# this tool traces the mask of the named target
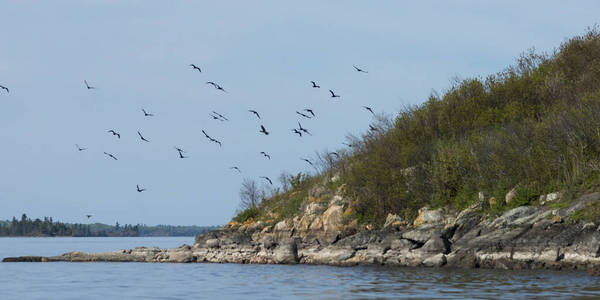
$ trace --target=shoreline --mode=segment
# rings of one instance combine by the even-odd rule
[[[273,225],[266,225],[261,221],[244,224],[231,223],[223,228],[199,235],[195,239],[194,245],[183,245],[177,248],[167,249],[139,247],[117,251],[94,253],[71,252],[58,256],[28,256],[3,258],[3,262],[143,262],[166,263],[229,263],[252,264],[304,264],[342,266],[367,265],[466,268],[507,269],[597,270],[600,266],[600,228],[596,224],[568,221],[570,215],[591,202],[600,200],[600,193],[592,193],[581,197],[568,208],[552,209],[542,206],[521,206],[508,211],[495,219],[484,216],[480,205],[474,205],[454,215],[448,215],[441,209],[435,210],[423,209],[413,226],[397,220],[397,216],[389,215],[385,227],[377,230],[357,226],[356,221],[345,225],[340,217],[343,209],[333,202],[322,215],[310,213],[310,205],[302,218],[287,219]],[[307,222],[313,215],[318,216],[311,222]]]

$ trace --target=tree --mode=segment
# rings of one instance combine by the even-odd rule
[[[251,179],[244,179],[239,193],[240,197],[240,205],[242,209],[256,208],[262,199],[265,195],[264,191],[258,187],[258,185],[255,180]]]

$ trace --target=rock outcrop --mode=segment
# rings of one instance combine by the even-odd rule
[[[552,210],[544,206],[526,206],[514,208],[493,219],[485,215],[480,202],[462,211],[454,213],[441,209],[433,210],[423,207],[413,225],[409,225],[396,215],[389,215],[382,229],[374,230],[369,226],[362,226],[344,216],[352,203],[336,195],[328,203],[312,201],[304,206],[302,215],[270,225],[260,222],[253,222],[245,224],[231,223],[222,229],[198,235],[193,246],[184,245],[178,248],[170,249],[149,248],[141,247],[113,252],[93,253],[70,252],[60,256],[44,257],[21,257],[5,258],[4,262],[41,262],[64,261],[77,262],[86,261],[200,263],[313,264],[343,265],[371,264],[405,266],[520,269],[524,268],[575,269],[598,269],[600,265],[600,226],[590,222],[576,222],[570,218],[576,212],[595,202],[600,200],[600,192],[581,196],[568,207]],[[545,201],[552,201],[560,196],[545,196]]]

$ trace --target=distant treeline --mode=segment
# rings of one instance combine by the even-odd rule
[[[15,217],[9,221],[0,221],[0,236],[31,236],[35,237],[52,236],[93,237],[125,237],[148,236],[193,236],[217,228],[217,226],[175,226],[167,225],[149,226],[141,224],[134,225],[128,224],[122,225],[117,222],[114,226],[100,223],[86,224],[74,223],[76,224],[59,222],[55,221],[50,217],[31,219],[24,213],[19,220]]]

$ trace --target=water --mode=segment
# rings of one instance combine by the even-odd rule
[[[559,298],[600,298],[600,278],[590,276],[583,272],[476,270],[437,269],[417,268],[298,266],[214,264],[101,263],[0,263],[0,300],[20,299],[255,299],[378,299],[423,298],[521,299],[526,298],[554,299]],[[115,250],[143,246],[175,247],[194,242],[192,237],[146,237],[142,238],[0,238],[0,257],[24,255],[55,255],[74,250],[90,252]]]

